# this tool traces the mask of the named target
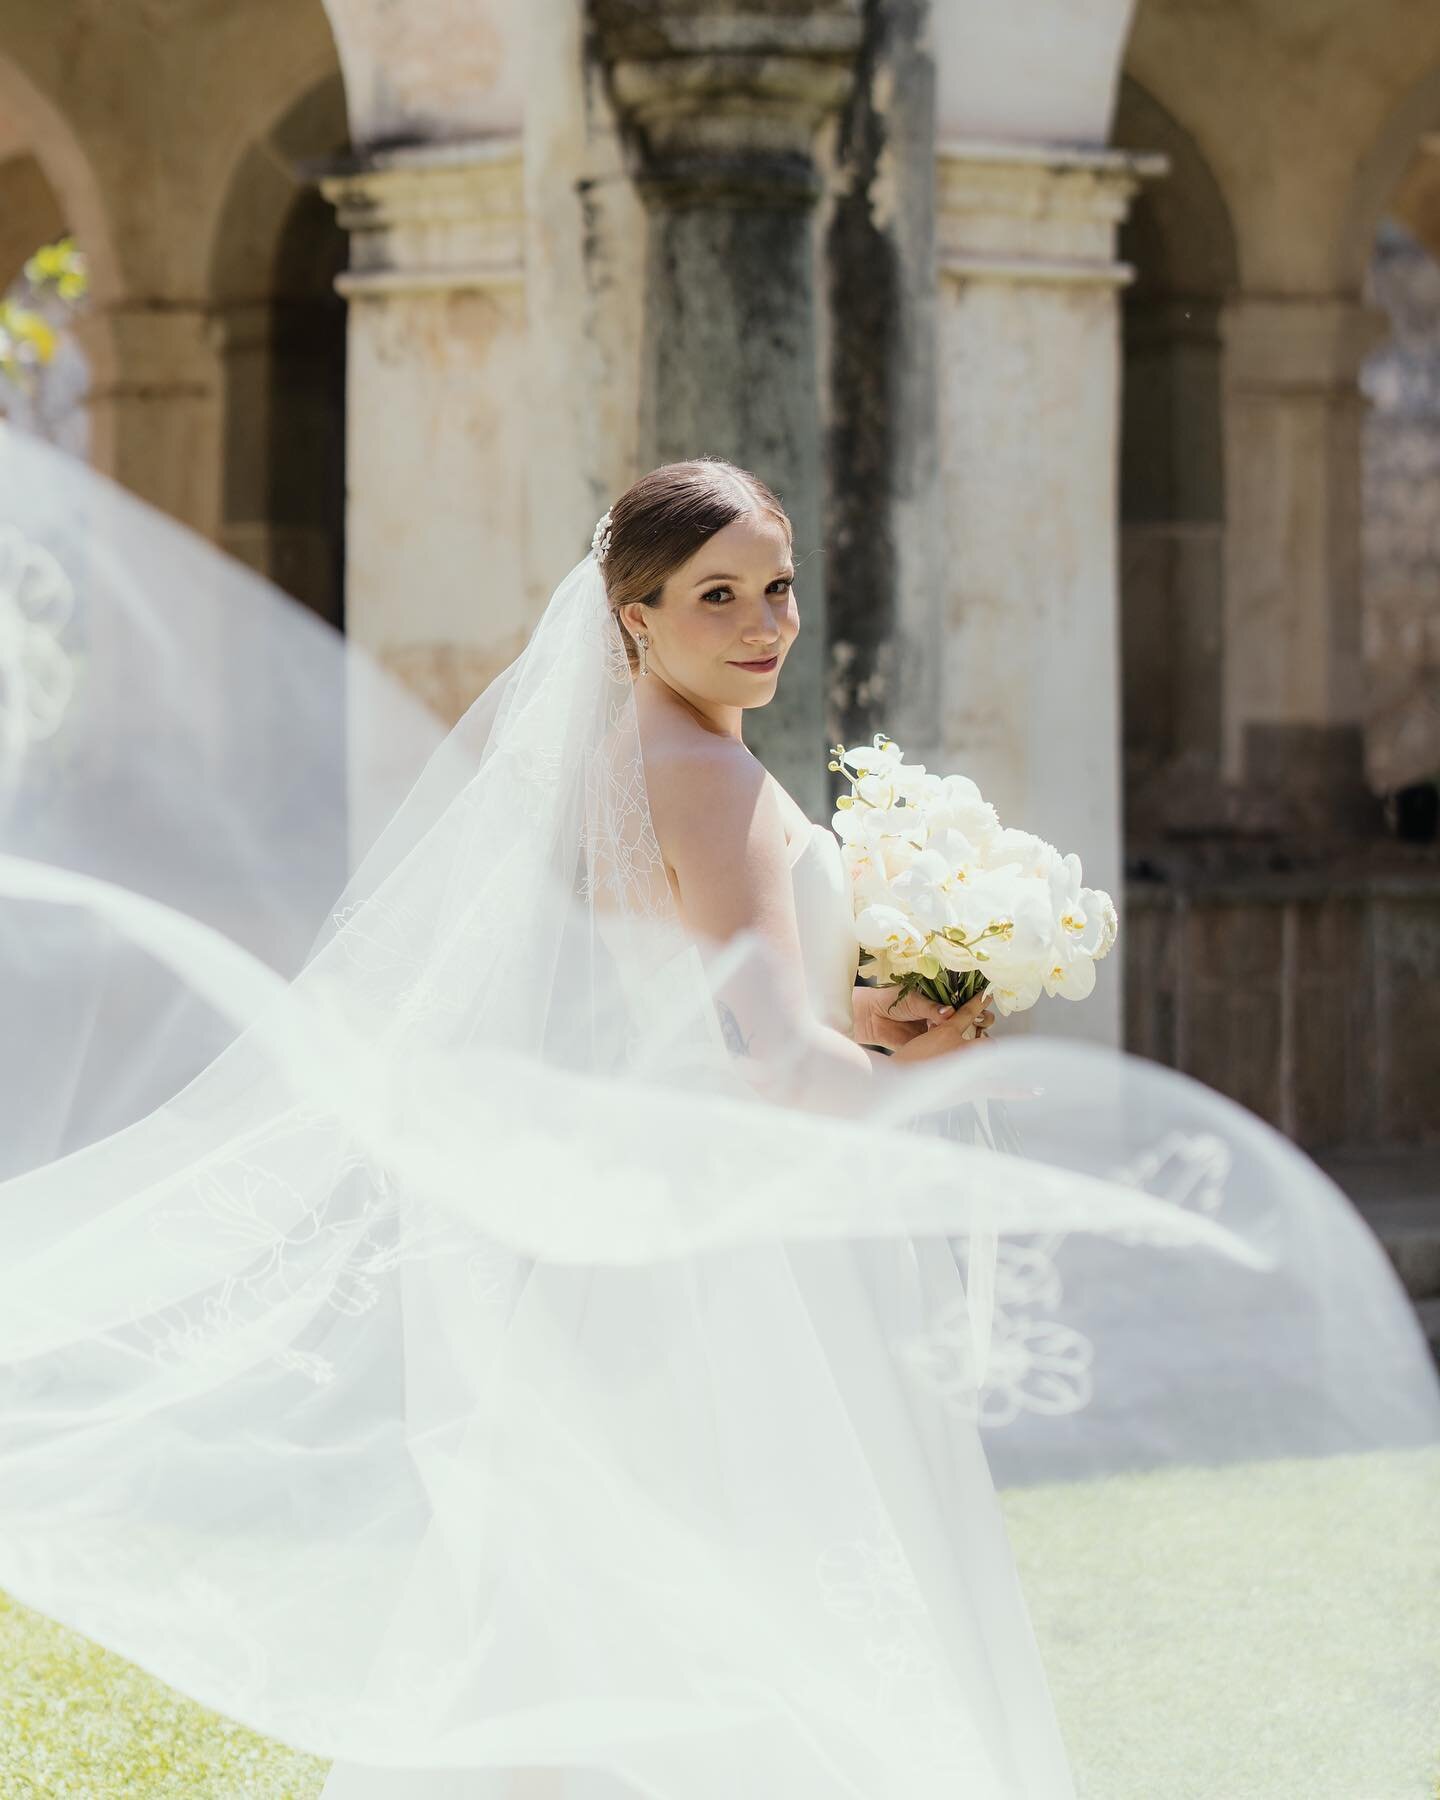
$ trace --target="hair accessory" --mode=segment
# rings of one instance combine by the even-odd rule
[[[611,531],[611,512],[607,509],[595,526],[591,542],[591,552],[599,563],[604,563],[609,551]]]

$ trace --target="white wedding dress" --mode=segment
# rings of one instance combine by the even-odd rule
[[[790,843],[790,867],[808,1000],[816,1019],[849,1037],[853,1029],[852,997],[859,955],[853,925],[853,912],[838,840],[831,829],[813,822]]]
[[[848,1246],[803,1246],[787,1252],[838,1393],[846,1397],[845,1429],[862,1445],[896,1530],[877,1514],[874,1531],[814,1545],[816,1574],[837,1629],[859,1628],[873,1676],[872,1705],[903,1720],[917,1757],[913,1776],[898,1768],[884,1771],[885,1788],[860,1784],[859,1791],[902,1799],[949,1765],[964,1800],[1069,1800],[1074,1788],[978,1431],[961,1447],[952,1438],[927,1445],[911,1420],[906,1392],[893,1371],[877,1293],[867,1287]],[[833,831],[812,821],[791,840],[789,860],[808,1002],[817,1020],[850,1036],[858,952],[839,842]],[[327,1778],[321,1800],[636,1800],[644,1790],[596,1770],[538,1771],[506,1777],[460,1771],[386,1770],[336,1763]],[[941,1658],[961,1683],[974,1718],[970,1733],[942,1705]],[[757,1439],[773,1445],[785,1421],[753,1420]],[[926,1611],[941,1628],[938,1643],[922,1623]]]
[[[1177,1731],[1195,1793],[1253,1793],[1264,1760],[1302,1772],[1307,1800],[1416,1792],[1433,1751],[1433,1692],[1370,1646],[1413,1599],[1440,1493],[1440,1394],[1415,1317],[1382,1250],[1314,1165],[1248,1114],[1174,1072],[1097,1050],[1008,1033],[984,1053],[862,1069],[829,1055],[815,1019],[847,1032],[856,955],[834,836],[812,825],[790,845],[808,1006],[755,941],[697,947],[676,918],[648,808],[631,672],[593,555],[561,579],[522,650],[446,737],[363,651],[88,469],[0,428],[0,1588],[231,1719],[332,1765],[325,1800],[1041,1800],[1170,1792]],[[1154,1615],[1154,1557],[1111,1555],[1113,1495],[1156,1476],[1192,1521],[1183,1606]],[[996,1485],[1044,1499],[1018,1582]],[[1288,1479],[1326,1530],[1274,1532],[1264,1505]],[[1400,1746],[1388,1788],[1339,1768],[1344,1746]],[[966,1121],[1004,1106],[1006,1152],[969,1141]],[[1277,1713],[1266,1681],[1280,1667],[1298,1702]]]

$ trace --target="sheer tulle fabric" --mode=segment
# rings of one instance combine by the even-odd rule
[[[543,1794],[573,1800],[1069,1795],[1100,1772],[1054,1705],[1103,1646],[1119,1713],[1143,1712],[1157,1644],[1109,1642],[1106,1623],[1146,1599],[1154,1574],[1100,1561],[1108,1499],[1160,1480],[1199,1538],[1203,1596],[1166,1627],[1172,1658],[1221,1629],[1237,1666],[1279,1654],[1336,1734],[1417,1742],[1433,1696],[1418,1665],[1336,1692],[1292,1585],[1303,1579],[1335,1631],[1414,1580],[1440,1486],[1440,1400],[1418,1327],[1375,1240],[1308,1161],[1248,1116],[1185,1079],[1119,1056],[1032,1040],[868,1077],[842,1069],[758,942],[696,943],[676,916],[650,821],[629,669],[591,557],[562,580],[524,650],[447,737],[360,655],[276,594],[73,463],[0,433],[4,829],[0,860],[5,1159],[0,1201],[0,1586],[237,1720],[336,1761],[326,1796]],[[1314,1718],[1200,1674],[1165,1700],[1194,1739],[1187,1771],[1210,1793],[1260,1748],[1314,1769]],[[1306,1537],[1256,1568],[1256,1505],[1299,1470],[1310,1504],[1348,1517],[1343,1558]],[[1162,1792],[1176,1720],[1123,1736],[1123,1792]],[[998,1490],[1049,1509],[1019,1585]],[[718,1007],[742,1020],[750,1054],[730,1055]],[[1026,1602],[1062,1626],[1041,1655]]]

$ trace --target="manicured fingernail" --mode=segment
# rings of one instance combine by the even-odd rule
[[[938,1015],[941,1018],[947,1018],[953,1015],[955,1008],[948,1005],[941,1008]]]

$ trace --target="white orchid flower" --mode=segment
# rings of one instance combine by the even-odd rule
[[[854,798],[865,807],[888,809],[895,804],[896,790],[886,771],[882,770],[863,775],[855,782]]]
[[[863,908],[855,920],[856,935],[861,947],[876,952],[888,952],[891,956],[924,953],[926,934],[917,928],[901,909],[892,905],[873,905]]]
[[[948,872],[939,858],[928,852],[917,852],[907,866],[892,878],[889,885],[894,905],[904,911],[917,925],[928,933],[944,930],[956,922],[945,882]]]
[[[947,824],[936,825],[933,820],[928,820],[927,847],[943,858],[951,870],[953,879],[963,882],[972,882],[983,871],[985,859],[980,843],[955,826]]]
[[[1095,987],[1096,971],[1093,957],[1062,941],[1057,944],[1054,959],[1043,978],[1043,986],[1046,993],[1074,1000],[1086,999]]]
[[[893,741],[878,733],[874,744],[836,750],[837,760],[847,773],[863,775],[892,768],[903,760],[901,751]]]
[[[1051,870],[1061,855],[1055,847],[1034,834],[1010,828],[1001,828],[987,848],[986,859],[991,868],[1015,867],[1021,874],[1049,879]]]
[[[1118,934],[1118,915],[1112,898],[1107,891],[1082,888],[1079,897],[1087,922],[1087,939],[1082,939],[1082,943],[1092,957],[1097,961],[1103,958],[1113,946]],[[1093,946],[1087,941],[1092,925],[1096,931],[1096,940]]]
[[[999,820],[994,808],[984,800],[974,782],[963,776],[951,775],[940,780],[937,792],[926,799],[926,809],[936,830],[951,828],[962,833],[978,846],[988,845],[999,830]]]
[[[886,836],[880,840],[878,847],[880,865],[892,883],[912,868],[924,852],[923,847],[904,837],[896,836]]]
[[[972,780],[962,775],[936,776],[919,764],[906,764],[895,742],[878,733],[873,746],[834,747],[831,768],[850,775],[853,793],[838,801],[833,826],[842,841],[863,958],[860,972],[883,982],[977,971],[984,973],[998,1009],[1006,1014],[1032,1007],[1044,992],[1078,1000],[1094,989],[1096,961],[1113,946],[1118,926],[1113,900],[1103,891],[1084,887],[1081,861],[1033,833],[1004,828]]]
[[[1004,1016],[1030,1009],[1037,1003],[1043,990],[1039,978],[998,979],[994,974],[988,976],[989,985],[988,990],[997,1011]]]

